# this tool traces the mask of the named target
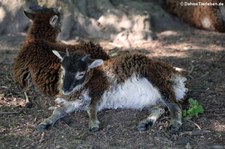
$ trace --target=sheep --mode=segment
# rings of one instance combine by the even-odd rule
[[[32,21],[32,23],[28,30],[27,35],[23,44],[15,60],[13,68],[14,79],[21,87],[26,89],[33,85],[40,91],[45,95],[53,97],[59,93],[58,86],[58,81],[60,77],[61,73],[60,66],[60,62],[58,58],[53,54],[51,49],[56,49],[60,51],[65,51],[66,49],[70,49],[70,51],[74,51],[79,50],[85,53],[91,54],[91,58],[100,58],[105,60],[109,58],[108,54],[104,51],[100,45],[89,42],[83,42],[77,45],[68,45],[58,41],[56,39],[61,30],[61,16],[58,10],[54,8],[49,8],[37,6],[33,6],[26,10],[24,10],[24,14]]]
[[[202,29],[211,30],[221,32],[225,32],[225,3],[224,1],[216,0],[200,0],[202,1],[196,0],[187,1],[179,0],[166,0],[166,5],[168,10],[182,19],[186,22],[195,26]],[[212,6],[203,6],[204,3],[212,4],[216,4]],[[198,6],[188,6],[189,3],[195,4]]]
[[[51,116],[47,118],[37,126],[37,131],[44,131],[47,127],[52,126],[55,122],[69,113],[81,110],[87,111],[89,118],[89,127],[90,131],[95,131],[99,130],[99,125],[100,123],[97,117],[97,112],[106,109],[115,109],[119,108],[132,109],[147,109],[151,112],[149,116],[138,124],[137,128],[141,131],[147,130],[151,126],[153,126],[159,117],[164,113],[167,108],[171,114],[170,129],[172,133],[178,132],[182,124],[182,115],[180,103],[185,97],[188,90],[185,86],[186,78],[181,73],[177,71],[171,66],[165,63],[159,61],[155,61],[142,54],[134,54],[129,52],[109,59],[110,60],[94,59],[90,58],[90,55],[84,55],[78,52],[68,55],[64,52],[53,50],[53,53],[61,60],[62,77],[60,81],[60,90],[62,95],[56,98],[55,102],[61,106],[56,108]]]

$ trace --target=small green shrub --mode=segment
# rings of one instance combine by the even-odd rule
[[[204,111],[203,106],[196,100],[192,98],[189,98],[188,100],[189,104],[189,108],[184,110],[183,110],[182,114],[185,120],[186,119],[190,119],[196,117],[198,117],[198,115],[203,113]]]

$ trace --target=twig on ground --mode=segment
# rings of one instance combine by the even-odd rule
[[[207,72],[201,76],[195,79],[197,79],[197,80],[202,78],[208,75],[210,73],[208,72]]]
[[[0,110],[0,114],[18,114],[22,111],[10,112],[1,112]]]
[[[9,89],[9,87],[5,86],[0,86],[0,88],[5,89]]]
[[[169,144],[169,145],[173,144],[173,141],[170,140],[164,137],[154,137],[154,139],[158,142],[165,144]]]
[[[191,122],[192,123],[200,130],[201,130],[201,127],[196,123],[188,119],[187,121]]]
[[[206,130],[196,130],[194,131],[188,131],[182,132],[180,133],[181,137],[183,135],[192,135],[190,136],[204,135],[205,133],[209,133],[212,131]]]
[[[194,70],[194,68],[195,68],[193,64],[191,62],[190,66],[191,64],[191,68],[188,72],[188,75],[186,76],[190,76],[188,77],[193,78],[191,75]]]
[[[222,61],[225,56],[225,54],[224,54],[220,57],[220,61],[221,59]]]
[[[42,143],[45,139],[44,140],[45,134],[45,133],[44,131],[41,135],[41,137],[39,141],[39,143]]]

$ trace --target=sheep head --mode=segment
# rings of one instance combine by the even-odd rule
[[[62,75],[61,73],[62,79],[61,78],[62,89],[62,93],[65,95],[69,95],[79,90],[84,87],[84,85],[88,82],[92,75],[90,74],[92,74],[90,70],[99,66],[103,64],[103,60],[101,59],[94,59],[96,60],[91,59],[89,54],[86,54],[78,52],[74,53],[70,55],[68,51],[67,53],[64,52],[53,50],[53,52],[61,61]]]
[[[53,42],[61,31],[61,16],[59,10],[56,8],[50,8],[38,6],[33,6],[24,10],[24,13],[26,17],[30,19],[33,23],[30,30],[30,34],[38,38],[45,39],[53,40]]]

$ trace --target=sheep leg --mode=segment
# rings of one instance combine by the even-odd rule
[[[163,106],[159,106],[157,105],[150,109],[150,115],[139,123],[137,127],[139,131],[144,131],[148,129],[148,128],[153,126],[160,116],[165,113],[165,110]]]
[[[24,91],[25,101],[26,105],[24,105],[28,108],[31,108],[32,106],[32,102],[30,101],[26,91]]]
[[[168,108],[171,116],[170,125],[170,133],[175,133],[179,131],[182,124],[182,111],[178,104],[174,103],[169,103]]]
[[[51,116],[45,119],[44,120],[44,121],[39,124],[38,125],[36,128],[36,130],[40,131],[44,131],[45,130],[49,127],[54,125],[56,121],[57,121],[61,118],[65,116],[66,116],[67,113],[66,113],[64,108],[63,107],[59,107],[55,109],[54,110]]]
[[[100,123],[97,117],[97,113],[96,106],[90,105],[87,111],[89,118],[89,130],[95,132],[99,130],[99,125]]]
[[[55,123],[55,122],[64,117],[69,113],[70,113],[76,110],[79,110],[82,104],[81,104],[80,100],[74,101],[67,101],[61,98],[58,98],[54,101],[60,105],[60,107],[55,108],[51,116],[47,118],[36,127],[37,130],[39,131],[43,131],[49,127],[49,126],[53,126]]]

